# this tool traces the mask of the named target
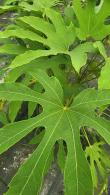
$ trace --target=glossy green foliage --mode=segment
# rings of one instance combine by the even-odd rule
[[[17,2],[13,0],[11,1],[5,1],[5,5],[0,8],[3,12],[14,8],[20,11],[17,18],[14,19],[14,23],[0,32],[0,54],[5,56],[5,60],[7,55],[9,60],[7,66],[3,70],[4,83],[0,83],[0,100],[2,100],[3,104],[8,106],[8,113],[4,112],[2,108],[0,112],[0,121],[2,125],[0,129],[0,155],[35,130],[35,137],[28,143],[37,145],[37,148],[21,166],[9,185],[9,190],[5,193],[8,195],[39,195],[42,189],[42,185],[46,174],[51,166],[54,156],[54,151],[57,142],[58,146],[58,151],[56,155],[56,161],[63,175],[64,187],[64,191],[65,195],[93,195],[94,189],[98,187],[99,183],[98,172],[101,176],[102,180],[107,179],[107,174],[106,170],[109,166],[110,160],[103,146],[106,143],[110,144],[110,121],[102,114],[110,104],[110,88],[109,84],[110,60],[109,56],[106,50],[105,42],[110,33],[110,26],[106,24],[106,19],[109,15],[110,9],[110,4],[109,0],[101,1],[97,7],[95,0],[85,1],[75,0],[66,7],[64,6],[67,2],[53,0],[25,1],[21,1]],[[26,114],[25,120],[18,119],[18,114],[22,109],[23,103],[26,103],[28,110]],[[88,89],[89,81],[92,82],[95,78],[95,85]],[[87,135],[82,131],[83,127],[87,131]],[[89,140],[89,145],[85,142]]]

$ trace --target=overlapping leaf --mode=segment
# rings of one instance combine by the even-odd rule
[[[48,46],[50,48],[47,50],[31,50],[31,48],[26,52],[25,53],[20,55],[15,58],[11,65],[12,68],[26,64],[35,59],[44,56],[55,55],[59,53],[70,54],[68,53],[69,47],[74,41],[76,36],[75,33],[75,29],[73,24],[71,23],[68,27],[65,23],[61,14],[51,9],[46,9],[46,15],[51,21],[52,22],[47,21],[43,18],[32,16],[25,16],[19,19],[21,21],[27,24],[31,27],[38,31],[36,32],[36,33],[29,29],[25,29],[18,26],[14,26],[12,29],[8,29],[0,33],[1,38],[16,37],[23,39],[29,39],[32,41],[36,41],[41,43],[44,45]],[[41,34],[42,33],[46,36],[43,36],[38,33],[37,33],[39,30]],[[27,57],[28,55],[28,59]]]
[[[52,9],[47,8],[45,11],[46,17],[47,15],[48,21],[44,18],[33,16],[25,16],[18,19],[26,25],[28,25],[27,26],[26,30],[25,28],[20,26],[20,27],[16,25],[0,33],[1,37],[1,38],[16,37],[20,38],[24,40],[29,40],[38,42],[42,44],[42,46],[41,50],[34,50],[30,48],[25,52],[22,54],[15,57],[10,66],[13,68],[20,66],[21,66],[30,62],[35,59],[43,56],[56,55],[60,53],[66,54],[70,56],[71,58],[72,64],[76,70],[77,71],[79,72],[80,68],[84,65],[86,64],[87,58],[87,53],[90,52],[94,52],[95,50],[92,43],[90,42],[80,44],[75,48],[71,51],[69,51],[70,47],[74,42],[76,37],[76,30],[74,25],[72,22],[67,25],[64,20],[60,13],[59,13]],[[47,47],[48,45],[48,50],[46,49],[45,51],[44,47],[46,46]],[[4,46],[4,51],[6,47],[6,51],[8,46]],[[80,57],[79,55],[80,52]]]

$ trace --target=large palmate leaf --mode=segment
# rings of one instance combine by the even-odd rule
[[[0,85],[0,99],[3,99],[11,101],[29,101],[39,103],[43,108],[43,112],[39,115],[33,118],[26,120],[10,124],[0,129],[0,154],[6,150],[17,142],[26,135],[31,132],[34,128],[39,127],[45,127],[45,133],[38,147],[35,151],[29,158],[21,167],[16,175],[13,179],[9,186],[9,190],[6,194],[19,194],[23,195],[28,194],[38,194],[41,188],[43,177],[45,172],[45,168],[53,147],[56,141],[61,139],[65,141],[67,146],[67,155],[65,161],[64,170],[64,174],[65,194],[73,195],[74,194],[78,195],[82,194],[83,195],[87,194],[92,195],[93,193],[92,180],[89,168],[88,163],[85,158],[81,145],[80,138],[80,127],[84,126],[88,126],[92,127],[110,144],[110,133],[109,129],[110,125],[110,122],[96,115],[94,110],[98,107],[105,105],[110,103],[110,91],[106,90],[97,92],[99,91],[93,89],[89,89],[85,90],[78,95],[70,106],[64,105],[63,91],[59,82],[55,77],[50,77],[44,72],[39,70],[35,72],[30,72],[34,79],[37,79],[43,86],[46,92],[39,94],[41,93],[36,92],[21,84],[15,83],[5,83]]]
[[[87,42],[88,43],[83,43],[79,45],[74,49],[70,52],[70,46],[74,43],[76,36],[75,28],[72,22],[68,25],[66,25],[64,20],[60,13],[48,8],[49,9],[46,9],[45,13],[49,20],[45,20],[45,18],[38,17],[34,16],[26,16],[19,18],[19,21],[25,23],[25,25],[28,25],[26,29],[20,27],[16,25],[11,28],[4,30],[6,31],[0,32],[1,39],[2,38],[17,37],[24,40],[30,39],[28,40],[39,42],[44,45],[41,47],[48,46],[48,50],[43,48],[44,49],[38,50],[34,50],[30,48],[27,49],[29,50],[25,52],[20,55],[17,55],[10,65],[11,68],[14,68],[31,62],[31,61],[43,56],[56,55],[59,53],[68,54],[71,58],[72,64],[76,70],[77,71],[79,72],[80,68],[84,65],[86,64],[87,58],[87,53],[90,52],[94,52],[95,48],[93,47],[93,43]],[[7,44],[6,46],[2,46],[1,51],[3,53],[8,53],[12,52],[12,49],[9,50]],[[31,30],[34,29],[34,32]],[[81,53],[80,55],[79,57],[79,53]]]
[[[105,25],[105,19],[109,16],[110,12],[110,1],[108,0],[100,1],[100,4],[97,8],[96,6],[96,2],[95,0],[89,1],[89,0],[84,3],[79,0],[74,0],[73,3],[73,7],[76,15],[79,22],[79,27],[78,29],[79,37],[84,39],[88,37],[92,37],[96,39],[100,40],[107,36],[109,33],[110,35],[110,27],[109,25]]]

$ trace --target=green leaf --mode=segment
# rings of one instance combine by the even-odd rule
[[[0,151],[1,153],[6,150],[17,142],[22,138],[29,133],[35,128],[40,126],[45,128],[45,133],[42,140],[38,147],[35,151],[30,157],[21,167],[16,175],[10,184],[9,191],[5,194],[14,194],[16,190],[16,194],[38,194],[41,188],[43,177],[45,174],[44,172],[48,157],[52,151],[54,144],[60,139],[65,140],[67,147],[67,154],[65,162],[64,170],[64,174],[65,194],[73,195],[74,194],[80,195],[81,194],[93,194],[92,180],[88,164],[85,158],[82,148],[80,140],[80,128],[83,126],[88,126],[96,129],[99,134],[110,144],[110,132],[109,130],[110,122],[105,119],[98,117],[95,112],[96,108],[110,103],[110,91],[108,90],[98,91],[93,89],[89,89],[85,90],[78,95],[74,100],[71,106],[69,107],[64,106],[63,92],[60,84],[56,78],[47,76],[47,74],[39,70],[35,72],[30,72],[34,79],[37,79],[43,86],[45,90],[43,94],[38,93],[24,86],[17,83],[13,84],[0,84],[0,97],[9,100],[23,100],[36,102],[42,105],[44,111],[39,115],[30,119],[10,124],[0,129]],[[10,95],[12,91],[15,95]],[[19,178],[23,178],[23,180],[19,180]],[[34,181],[37,181],[35,186]]]
[[[10,66],[12,68],[18,67],[23,65],[26,64],[27,64],[33,60],[35,60],[37,58],[44,57],[42,56],[56,55],[56,53],[55,53],[51,50],[34,50],[36,51],[32,50],[28,50],[30,51],[26,51],[26,52],[22,54],[17,56],[12,62]]]
[[[5,0],[4,4],[7,5],[14,3],[16,3],[16,0]]]
[[[110,78],[109,80],[110,76],[110,58],[107,58],[106,61],[106,63],[104,67],[102,68],[100,78],[99,76],[98,83],[98,88],[101,89],[110,89]]]
[[[97,41],[93,44],[96,49],[97,47],[100,53],[105,59],[106,61],[107,56],[105,48],[102,42],[101,41]]]
[[[23,39],[30,39],[32,41],[37,41],[43,43],[45,43],[45,39],[36,33],[33,32],[27,29],[24,29],[18,26],[14,26],[14,28],[12,29],[7,29],[3,31],[0,32],[0,36],[2,39],[12,37],[17,37]]]
[[[30,102],[28,104],[28,117],[30,118],[33,114],[36,108],[36,103]]]
[[[63,141],[61,140],[57,143],[59,143],[58,156],[57,154],[58,161],[57,159],[58,163],[58,164],[63,174],[64,172],[65,163],[66,157],[66,153],[64,147]]]
[[[48,47],[48,49],[44,50],[44,48],[41,50],[29,50],[22,54],[17,56],[12,62],[13,63],[9,66],[12,68],[18,67],[31,62],[31,61],[43,56],[56,55],[59,53],[62,53],[70,55],[69,51],[69,47],[74,41],[76,37],[75,28],[72,22],[68,25],[66,25],[64,20],[61,14],[56,11],[53,10],[48,8],[47,10],[46,8],[46,16],[49,20],[47,21],[43,18],[32,16],[25,16],[18,19],[22,22],[25,23],[27,28],[22,28],[17,25],[15,25],[4,31],[0,32],[0,36],[2,39],[12,37],[17,37],[21,39],[28,39],[32,41],[36,41]],[[33,31],[32,29],[34,29],[34,33]],[[44,35],[41,34],[43,33]]]
[[[28,117],[31,117],[33,114],[35,110],[37,105],[36,104],[35,102],[29,102],[28,105]],[[34,86],[33,89],[34,90],[41,93],[43,89],[41,85],[37,82]],[[39,110],[39,109],[38,108],[38,110]]]
[[[29,100],[33,102],[37,102],[37,98],[39,98],[35,96],[36,92],[30,89],[24,85],[23,85],[19,83],[2,83],[4,84],[0,84],[0,99],[4,100],[13,101],[27,101]]]
[[[39,144],[41,141],[43,137],[45,132],[43,131],[42,131],[32,139],[29,143],[32,144]]]
[[[85,1],[83,6],[82,3],[80,0],[74,0],[73,3],[73,5],[74,11],[77,17],[79,24],[79,28],[78,26],[77,32],[79,33],[79,37],[82,39],[87,39],[85,38],[91,37],[97,40],[101,40],[102,39],[108,35],[110,34],[110,27],[109,25],[105,25],[105,19],[109,16],[110,10],[110,1],[108,0],[100,1],[100,4],[97,10],[96,3],[96,1],[95,0],[91,1]]]
[[[27,49],[25,47],[15,44],[8,44],[6,45],[0,46],[0,53],[9,54],[19,54],[24,53]]]
[[[23,73],[24,75],[27,71],[31,71],[34,70],[36,72],[39,68],[47,71],[48,69],[52,69],[52,70],[56,76],[57,73],[58,80],[60,76],[61,78],[63,74],[61,69],[59,67],[60,64],[67,64],[67,59],[61,56],[54,56],[50,58],[46,57],[43,57],[35,60],[28,64],[24,65],[21,67],[16,67],[16,68],[11,70],[8,74],[6,80],[8,82],[13,82],[17,80],[19,76],[20,77]],[[63,77],[63,81],[66,76],[66,73],[64,77],[63,75],[64,79]]]
[[[43,113],[39,115],[34,118],[19,122],[11,124],[1,129],[0,134],[1,132],[0,141],[1,145],[0,146],[0,151],[2,152],[19,140],[27,134],[33,129],[38,126],[42,126],[46,127],[46,131],[44,136],[40,144],[36,150],[31,156],[25,164],[19,170],[18,175],[16,175],[10,185],[10,189],[6,194],[13,194],[16,188],[18,194],[23,194],[32,192],[34,194],[39,192],[42,181],[44,173],[43,171],[45,167],[48,157],[56,141],[60,138],[66,141],[68,149],[68,155],[66,160],[65,169],[65,179],[66,193],[72,194],[73,192],[79,195],[81,191],[91,194],[92,190],[92,186],[90,172],[88,166],[81,148],[80,141],[79,131],[75,130],[76,121],[74,125],[73,119],[75,120],[74,116],[74,112],[68,110],[66,113],[66,110],[62,103],[63,103],[63,92],[59,83],[54,77],[49,77],[44,73],[38,70],[37,74],[33,73],[32,74],[44,87],[46,91],[39,97],[38,93],[34,91],[33,92],[24,88],[24,87],[20,86],[20,90],[21,96],[17,94],[17,89],[19,92],[18,84],[16,83],[15,97],[13,95],[13,99],[21,99],[32,100],[33,94],[35,99],[34,101],[38,101],[43,107]],[[5,99],[7,94],[7,98],[12,100],[12,97],[8,93],[2,94],[2,90],[0,90],[2,95],[3,95]],[[87,180],[81,181],[81,178],[86,174],[86,170],[89,176]],[[34,187],[33,182],[34,176],[38,181]],[[19,175],[23,179],[22,183],[17,180]],[[71,172],[67,171],[68,167],[71,167]],[[9,138],[4,141],[5,135]],[[9,86],[8,91],[11,91],[11,88]],[[87,188],[83,188],[82,186],[87,186]],[[67,121],[65,125],[64,126],[64,121]],[[71,178],[69,182],[67,178]],[[48,101],[48,107],[46,106]],[[63,129],[63,135],[62,132],[62,127]],[[28,187],[31,185],[32,188]],[[23,90],[23,95],[21,94]],[[43,74],[43,77],[40,75]],[[69,157],[72,156],[72,159]],[[16,132],[15,127],[17,130]],[[81,164],[79,163],[84,162]],[[8,131],[5,130],[8,129]]]
[[[37,9],[40,9],[45,8],[43,9],[49,8],[55,6],[63,0],[38,0],[36,3],[36,0],[33,1],[33,2]]]
[[[81,67],[85,65],[87,60],[87,53],[92,52],[94,52],[95,51],[93,47],[93,44],[89,42],[81,44],[74,49],[72,49],[74,50],[70,52],[71,60],[72,60],[72,64],[77,72],[79,72]]]
[[[89,156],[90,162],[90,166],[92,177],[93,183],[95,188],[96,186],[97,188],[98,182],[98,172],[99,171],[101,177],[105,180],[105,178],[107,175],[106,176],[107,172],[107,169],[104,168],[108,168],[110,165],[110,159],[105,150],[103,145],[105,144],[102,142],[97,142],[99,143],[94,143],[94,144],[87,147],[86,148],[85,153],[86,151],[86,155],[87,159]],[[98,169],[98,170],[97,172],[97,167]]]
[[[11,70],[8,74],[6,78],[6,81],[9,82],[13,82],[17,80],[22,74],[26,74],[28,70],[29,72],[32,71],[36,72],[39,68],[48,72],[49,68],[57,78],[58,78],[62,85],[65,95],[66,96],[71,95],[73,93],[74,87],[70,85],[68,85],[67,76],[67,71],[71,70],[72,68],[71,61],[64,57],[64,56],[59,55],[57,56],[52,56],[51,58],[45,57],[37,59],[28,64],[21,66]],[[60,67],[60,65],[64,65],[62,64],[66,65],[66,70],[62,70]]]
[[[22,102],[18,101],[18,103],[16,100],[15,102],[11,102],[9,105],[9,117],[12,123],[13,121],[14,123],[15,117],[16,119],[17,114],[19,111],[21,107]]]
[[[0,122],[5,125],[8,124],[8,119],[7,121],[6,113],[2,111],[0,111]]]
[[[60,13],[57,12],[51,9],[46,9],[46,16],[51,20],[52,24],[51,23],[46,21],[42,18],[37,17],[33,16],[25,16],[19,19],[22,21],[34,28],[34,29],[39,30],[39,31],[44,33],[47,37],[47,38],[44,42],[44,44],[48,45],[51,49],[56,51],[60,53],[65,52],[68,50],[69,46],[70,45],[74,42],[75,38],[75,29],[73,24],[72,23],[68,26],[67,27]]]

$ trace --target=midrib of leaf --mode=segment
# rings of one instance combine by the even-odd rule
[[[53,129],[52,134],[51,132],[50,136],[47,141],[40,155],[35,164],[35,165],[32,170],[26,182],[21,191],[19,195],[23,195],[22,194],[25,188],[29,181],[29,180],[31,177],[39,161],[45,150],[48,145],[48,144],[52,137],[53,140],[51,141],[55,142],[55,138],[53,137],[53,133],[54,134],[56,129],[59,124],[64,113],[64,111],[63,111],[58,121]],[[60,111],[61,113],[61,110]],[[58,112],[57,113],[58,115]],[[41,143],[42,145],[42,142]],[[38,151],[38,148],[37,149]],[[47,157],[48,157],[48,156],[47,155]]]
[[[75,151],[75,162],[76,166],[75,171],[76,169],[76,174],[77,188],[77,195],[78,195],[78,182],[79,184],[78,180],[79,176],[78,178],[78,168],[77,157],[76,150],[75,141],[74,130],[72,126],[71,119],[70,121],[69,117],[67,112],[66,116],[67,114],[67,118],[69,122],[70,127],[72,131],[71,130],[73,137],[74,150],[75,148],[74,153]]]
[[[89,37],[90,30],[90,26],[91,22],[90,24],[91,20],[91,13],[89,13],[88,20],[88,29],[87,27],[88,31],[88,35]]]

